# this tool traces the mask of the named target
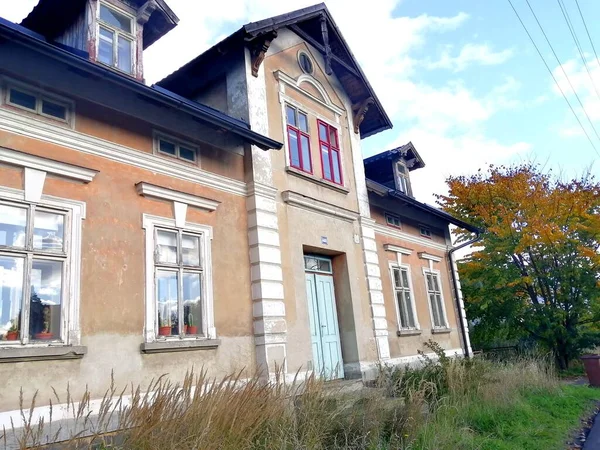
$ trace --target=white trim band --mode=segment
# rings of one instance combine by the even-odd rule
[[[171,189],[162,187],[145,182],[140,182],[135,185],[137,193],[142,196],[177,202],[209,211],[215,211],[220,203],[217,201]]]

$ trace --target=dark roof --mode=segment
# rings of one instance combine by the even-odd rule
[[[403,202],[408,205],[409,205],[440,219],[464,229],[476,233],[481,233],[482,230],[447,213],[442,210],[419,201],[399,191],[395,190],[367,178],[366,182],[368,190],[382,196],[387,196]]]
[[[44,36],[8,21],[0,17],[0,39],[5,38],[26,45],[39,52],[50,56],[70,66],[80,69],[103,79],[107,83],[111,83],[132,90],[144,98],[157,102],[169,108],[176,108],[194,117],[203,123],[216,129],[227,130],[242,139],[265,150],[272,149],[280,149],[283,144],[251,130],[249,124],[229,116],[217,110],[201,104],[197,102],[193,102],[163,88],[147,86],[131,77],[90,61],[83,52],[75,50],[63,45],[56,45],[47,41]]]
[[[49,40],[53,40],[61,35],[79,16],[85,9],[87,0],[39,0],[39,2],[20,24],[26,28],[42,35]],[[144,50],[177,25],[179,19],[163,0],[155,0],[157,7],[144,26],[143,37],[143,44]],[[132,0],[135,5],[139,7],[143,6],[147,0]]]
[[[251,46],[253,42],[284,27],[288,27],[324,54],[321,27],[321,17],[325,17],[332,56],[331,61],[331,68],[348,94],[352,103],[356,108],[372,97],[372,101],[360,126],[360,131],[363,138],[391,128],[392,124],[384,109],[324,3],[316,5],[256,22],[249,23],[156,84],[158,84],[183,96],[190,97],[228,71],[230,60],[243,45]]]
[[[406,161],[408,169],[411,171],[425,166],[424,162],[416,150],[411,141],[409,143],[391,150],[385,151],[365,159],[364,164],[366,178],[376,181],[378,183],[391,187],[396,187],[395,176],[394,162],[402,157]]]

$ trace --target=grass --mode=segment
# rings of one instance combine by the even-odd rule
[[[188,374],[180,385],[163,377],[155,380],[145,392],[133,387],[126,393],[111,386],[104,398],[99,416],[94,419],[89,413],[89,394],[76,403],[68,393],[66,400],[79,426],[72,430],[53,430],[50,440],[56,441],[61,432],[69,431],[71,438],[60,448],[77,448],[145,450],[191,449],[310,450],[340,449],[373,450],[395,449],[418,450],[463,450],[562,449],[571,432],[577,428],[580,420],[600,398],[600,391],[583,386],[561,385],[550,364],[542,358],[529,358],[508,362],[446,358],[439,347],[430,342],[429,348],[438,354],[436,359],[425,357],[419,368],[382,368],[377,387],[353,393],[333,392],[322,382],[312,377],[305,381],[289,384],[275,382],[267,383],[257,377],[245,378],[240,373],[220,381],[207,378],[205,373]],[[49,424],[35,423],[30,419],[22,430],[11,430],[17,434],[20,449],[42,449]],[[22,399],[23,417],[28,418],[28,409],[35,405],[35,398],[27,407]],[[56,392],[54,403],[62,403]]]

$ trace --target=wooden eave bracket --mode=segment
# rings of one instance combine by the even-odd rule
[[[325,53],[325,71],[328,76],[332,75],[333,71],[332,70],[331,63],[332,55],[331,48],[329,44],[329,39],[327,23],[327,19],[325,15],[326,14],[322,14],[320,18],[322,36]]]
[[[258,71],[261,65],[265,58],[272,41],[277,37],[277,31],[274,30],[261,36],[256,38],[255,40],[251,42],[251,72],[254,77],[258,77]]]
[[[158,6],[155,0],[148,0],[143,6],[139,8],[136,19],[139,25],[143,25],[147,23],[150,17],[157,7]]]
[[[360,103],[353,106],[354,115],[353,119],[354,127],[354,131],[357,135],[360,130],[360,126],[370,106],[375,103],[373,97],[368,97]]]

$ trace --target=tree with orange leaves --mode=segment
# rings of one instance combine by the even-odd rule
[[[564,369],[585,349],[600,344],[600,194],[600,184],[589,174],[564,183],[533,164],[523,164],[512,167],[495,166],[471,176],[450,177],[447,181],[449,188],[448,196],[438,196],[438,201],[445,211],[484,230],[482,238],[473,248],[473,253],[458,265],[469,319],[474,326],[474,334],[482,340],[489,339],[499,329],[507,330],[513,336],[528,336],[553,353],[560,368]],[[469,237],[465,230],[458,230],[460,241]]]

